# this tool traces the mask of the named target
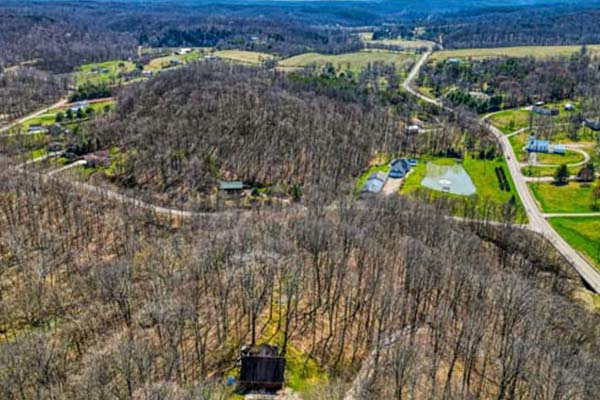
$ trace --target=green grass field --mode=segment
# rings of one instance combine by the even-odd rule
[[[115,84],[121,81],[118,77],[119,73],[131,72],[135,69],[135,65],[131,62],[123,60],[115,60],[101,63],[94,63],[81,66],[75,74],[76,82],[78,86],[87,82],[94,84]],[[108,72],[94,72],[95,67],[97,69],[106,69]]]
[[[552,167],[526,166],[521,169],[521,171],[524,176],[535,177],[553,177],[557,168],[558,167]],[[578,170],[577,168],[568,168],[569,175],[575,175]]]
[[[529,185],[532,192],[539,203],[543,212],[550,213],[579,213],[592,212],[593,199],[592,196],[593,186],[589,185],[585,185],[575,182],[570,182],[565,185],[555,185],[552,183],[533,183]]]
[[[144,67],[144,71],[150,71],[157,72],[163,69],[171,67],[171,61],[174,60],[182,64],[186,64],[192,61],[197,60],[201,57],[201,53],[199,49],[195,49],[190,52],[186,54],[173,54],[165,56],[158,57],[151,60]]]
[[[256,65],[260,65],[264,61],[276,58],[276,57],[270,54],[266,53],[250,51],[234,50],[222,50],[214,53],[214,55],[223,59],[245,64]]]
[[[288,68],[299,68],[313,65],[322,66],[329,63],[341,70],[350,70],[356,73],[363,69],[370,63],[378,62],[389,63],[394,63],[398,69],[406,69],[411,65],[414,60],[414,56],[406,53],[380,50],[365,50],[357,52],[334,55],[328,55],[316,53],[307,53],[299,55],[279,61],[278,66]]]
[[[529,126],[530,113],[528,110],[520,109],[514,110],[507,110],[496,113],[491,116],[488,120],[490,123],[499,129],[504,133],[507,134],[511,133],[519,129],[525,128]]]
[[[60,108],[55,108],[51,109],[46,113],[37,117],[31,118],[23,122],[24,123],[20,126],[20,130],[27,131],[31,125],[38,124],[45,126],[51,125],[55,123],[56,119],[56,115],[59,111],[65,113],[68,108],[67,106]],[[107,100],[105,101],[97,101],[90,103],[88,108],[92,108],[97,114],[103,112],[107,105],[111,109],[115,107],[115,100]]]
[[[584,161],[584,156],[580,153],[568,150],[564,155],[557,154],[537,153],[537,159],[538,163],[543,164],[550,165],[575,164]]]
[[[358,35],[362,41],[367,44],[376,44],[388,46],[401,46],[404,48],[409,50],[423,48],[433,48],[434,43],[429,41],[421,40],[394,39],[387,39],[373,40],[373,32],[363,32]]]
[[[585,218],[553,218],[549,219],[550,223],[565,240],[574,248],[592,260],[596,267],[600,268],[600,218]]]
[[[498,57],[502,56],[511,57],[532,57],[539,58],[562,57],[568,56],[580,50],[581,46],[573,45],[575,46],[526,46],[495,48],[482,48],[464,49],[446,50],[435,52],[432,56],[432,60],[442,60],[450,58],[462,58],[481,59]],[[600,45],[589,45],[587,47],[590,52],[595,53],[600,52]]]
[[[477,190],[476,196],[482,199],[487,199],[499,203],[507,203],[513,195],[517,198],[513,181],[508,171],[508,168],[504,160],[495,160],[491,161],[487,160],[472,159],[468,157],[463,160],[462,165],[470,177]],[[407,178],[401,192],[404,194],[410,194],[414,192],[418,189],[429,190],[421,186],[421,182],[425,176],[426,170],[426,163],[429,162],[440,165],[452,165],[457,162],[455,159],[426,157],[422,159],[414,170]],[[496,166],[503,167],[511,188],[510,192],[500,190],[495,171]],[[456,195],[430,190],[441,196],[447,196],[460,198],[465,196]]]

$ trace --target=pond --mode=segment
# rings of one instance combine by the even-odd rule
[[[426,168],[426,174],[421,183],[422,186],[438,191],[460,195],[472,195],[476,193],[476,189],[470,177],[461,164],[449,165],[440,165],[432,163],[427,163]]]

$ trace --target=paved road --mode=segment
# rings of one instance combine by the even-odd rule
[[[5,126],[0,128],[0,133],[3,133],[20,124],[24,123],[28,119],[37,117],[46,113],[54,108],[63,106],[67,104],[67,99],[62,99],[54,104],[50,106],[43,109],[37,111],[19,119]]]
[[[428,61],[429,57],[432,53],[430,49],[429,51],[425,52],[415,65],[405,80],[402,84],[402,87],[408,92],[424,101],[428,103],[444,109],[450,112],[453,112],[453,110],[443,105],[441,101],[429,97],[414,89],[413,84],[414,80],[418,77],[420,71],[423,66]]]
[[[600,217],[600,212],[586,212],[582,213],[545,213],[541,215],[546,219],[551,218],[559,218],[566,217],[570,218],[585,217]]]
[[[481,121],[485,128],[496,137],[500,144],[504,154],[517,191],[521,199],[529,220],[528,228],[540,234],[552,243],[559,252],[576,270],[582,278],[596,293],[600,293],[600,272],[586,259],[575,250],[557,233],[546,219],[547,215],[542,214],[521,172],[521,167],[507,136],[497,128],[486,121],[494,112],[483,117]],[[452,111],[436,99],[429,98],[413,88],[411,85],[432,52],[426,52],[411,71],[402,86],[411,94],[427,102]]]
[[[584,280],[595,292],[600,293],[600,273],[588,260],[583,257],[566,242],[554,229],[546,219],[545,215],[541,213],[535,200],[520,170],[521,167],[517,159],[513,149],[507,137],[498,129],[486,121],[484,116],[483,123],[487,130],[497,138],[507,159],[507,163],[517,191],[526,210],[529,221],[529,229],[539,233],[552,243],[565,259],[570,262]]]

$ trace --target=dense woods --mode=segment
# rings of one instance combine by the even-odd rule
[[[577,113],[560,125],[540,116],[535,122],[538,136],[553,139],[565,129],[576,139],[583,119],[600,117],[600,61],[585,49],[567,59],[505,58],[441,61],[426,65],[416,83],[452,104],[453,112],[416,99],[400,84],[417,57],[407,57],[403,65],[375,61],[363,67],[329,63],[288,69],[242,65],[197,51],[193,60],[142,74],[146,61],[159,54],[169,59],[182,46],[261,51],[283,57],[310,51],[334,54],[362,49],[359,32],[374,31],[373,39],[428,38],[449,47],[600,42],[597,10],[566,10],[561,5],[486,9],[488,1],[472,1],[473,12],[454,14],[466,6],[462,1],[384,2],[376,8],[361,2],[283,4],[108,1],[104,0],[40,2],[6,0],[0,7],[0,126],[64,98],[74,101],[114,96],[116,101],[67,106],[46,115],[49,131],[33,135],[2,134],[0,150],[0,399],[128,399],[223,400],[232,398],[235,386],[226,383],[238,374],[240,351],[244,345],[275,344],[286,359],[286,384],[299,398],[311,400],[372,399],[477,399],[594,400],[600,398],[600,311],[598,297],[588,292],[572,266],[540,234],[517,226],[524,208],[515,195],[503,205],[481,196],[445,196],[419,187],[410,195],[358,195],[357,182],[369,166],[376,170],[395,157],[416,158],[414,168],[436,158],[457,166],[456,160],[485,162],[504,195],[516,186],[498,143],[481,124],[477,112],[577,98]],[[84,63],[109,60],[131,64],[130,80],[118,84],[94,71],[86,83],[71,73]],[[221,180],[245,183],[244,203],[214,205]],[[562,180],[570,173],[565,163]]]
[[[17,67],[0,73],[0,123],[13,120],[42,107],[53,103],[65,95],[69,86],[69,82],[68,78],[54,75],[28,67]]]
[[[560,259],[554,256],[550,245],[521,231],[487,225],[472,228],[446,219],[437,209],[400,198],[386,202],[344,203],[335,211],[312,206],[305,212],[223,214],[189,222],[174,231],[161,219],[142,211],[97,202],[66,190],[63,183],[41,182],[34,177],[8,176],[2,173],[0,251],[2,263],[1,298],[0,392],[4,398],[126,398],[164,395],[168,398],[190,398],[196,393],[207,393],[205,398],[220,398],[216,387],[234,366],[240,344],[274,340],[302,362],[317,362],[336,386],[361,392],[361,398],[420,398],[426,394],[434,398],[537,398],[541,395],[560,398],[594,399],[598,397],[599,317],[568,300],[576,283]]]
[[[551,102],[582,96],[589,97],[594,92],[598,76],[598,59],[590,55],[584,46],[581,51],[568,58],[537,59],[533,58],[510,58],[502,57],[484,60],[459,60],[451,59],[432,63],[423,68],[419,81],[420,85],[432,88],[434,95],[439,96],[445,95],[453,104],[463,104],[481,112],[496,111],[502,108],[512,108],[531,104],[539,100]],[[478,96],[477,93],[486,97]]]

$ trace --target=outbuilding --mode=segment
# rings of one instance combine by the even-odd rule
[[[374,173],[370,175],[361,189],[361,193],[370,194],[376,194],[380,192],[383,188],[388,177],[388,175],[384,172],[380,171]]]

